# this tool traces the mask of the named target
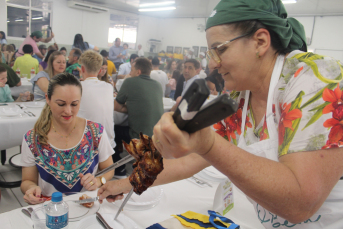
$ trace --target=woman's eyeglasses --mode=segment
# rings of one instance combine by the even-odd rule
[[[221,59],[218,54],[217,51],[217,49],[223,46],[228,44],[233,41],[246,36],[250,34],[251,33],[246,33],[248,34],[241,35],[223,43],[215,47],[213,47],[206,52],[207,57],[209,60],[212,59],[216,62],[219,63],[221,63]]]

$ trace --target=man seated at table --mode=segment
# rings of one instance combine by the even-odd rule
[[[44,56],[40,51],[37,46],[37,43],[41,41],[42,42],[47,43],[51,41],[54,36],[54,34],[55,33],[51,32],[51,36],[47,38],[42,38],[43,35],[41,31],[35,31],[29,36],[27,36],[19,48],[17,53],[16,56],[17,57],[24,55],[23,50],[24,45],[29,44],[31,45],[33,49],[33,53],[37,55],[39,58],[43,59]]]
[[[20,72],[21,76],[25,77],[26,76],[29,80],[31,77],[31,69],[34,69],[36,75],[38,72],[39,63],[38,60],[32,57],[33,51],[33,49],[31,45],[27,44],[25,45],[24,45],[22,51],[23,49],[24,54],[23,56],[17,57],[13,66],[13,70],[21,69],[20,70]]]
[[[43,45],[39,45],[38,48],[41,53],[43,56],[43,58],[38,57],[37,54],[34,54],[33,57],[37,59],[39,63],[40,62],[43,61],[44,58],[47,52],[47,48],[46,45],[42,44]]]
[[[131,54],[130,58],[130,62],[125,63],[120,65],[118,73],[117,79],[122,79],[130,77],[131,67],[132,63],[138,58],[138,55],[136,54]]]
[[[73,48],[69,53],[67,65],[66,72],[70,73],[77,77],[79,80],[80,78],[80,73],[78,69],[80,69],[81,65],[78,62],[80,57],[82,53],[82,51],[78,48]]]
[[[101,55],[92,50],[87,50],[81,55],[80,59],[81,69],[81,73],[84,80],[85,81],[81,81],[82,89],[82,94],[80,108],[78,116],[100,123],[104,126],[111,145],[114,150],[116,145],[114,139],[114,124],[113,115],[114,111],[113,94],[113,89],[112,85],[104,81],[100,81],[97,77],[98,74],[101,69],[103,63],[103,59]]]
[[[0,66],[4,67],[6,69],[7,73],[7,80],[6,84],[10,85],[9,86],[9,87],[20,86],[22,85],[21,80],[12,68],[10,68],[7,64],[1,63],[0,62]]]
[[[118,154],[122,144],[122,140],[128,142],[133,138],[139,138],[139,133],[141,132],[151,137],[153,133],[153,128],[163,114],[163,94],[161,85],[156,81],[150,78],[150,75],[152,68],[150,61],[146,58],[138,58],[133,63],[130,75],[132,76],[125,80],[114,102],[114,110],[120,112],[128,114],[128,126],[115,126],[115,140],[117,145],[115,149],[116,153],[114,154]]]

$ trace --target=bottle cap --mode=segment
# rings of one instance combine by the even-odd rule
[[[51,197],[52,202],[59,202],[63,200],[62,195],[62,193],[60,192],[54,192],[52,195],[52,199]]]

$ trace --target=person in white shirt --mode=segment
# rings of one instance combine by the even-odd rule
[[[194,59],[189,59],[184,62],[183,77],[184,75],[185,80],[183,84],[183,90],[181,96],[183,96],[189,87],[193,82],[194,80],[199,78],[198,72],[199,74],[200,65],[199,61],[198,61]]]
[[[98,53],[91,50],[87,50],[80,56],[79,62],[81,65],[81,73],[84,80],[85,81],[81,81],[82,89],[82,97],[79,111],[78,116],[90,120],[100,123],[103,125],[106,132],[112,148],[114,149],[116,146],[115,140],[114,123],[114,99],[113,94],[114,90],[112,84],[99,80],[97,76],[101,70],[103,63],[103,57]],[[112,155],[113,160],[117,159],[120,156],[116,154]]]
[[[131,65],[135,60],[136,58],[137,60],[138,56],[137,54],[131,54],[130,58],[130,62],[125,63],[120,65],[119,68],[117,79],[117,80],[119,79],[123,79],[131,76],[129,76],[129,75],[131,71]]]
[[[144,57],[144,51],[142,50],[142,46],[140,43],[138,46],[138,56],[140,57]]]
[[[196,58],[195,57],[194,52],[194,50],[195,49],[191,48],[188,50],[188,54],[185,56],[187,60],[192,59]]]
[[[207,62],[205,53],[204,52],[200,52],[199,56],[201,60],[201,66],[203,70],[205,70],[207,66]]]
[[[152,60],[152,69],[153,69],[150,74],[150,78],[155,80],[159,82],[161,84],[163,92],[163,96],[164,94],[165,96],[166,86],[168,83],[169,82],[167,74],[163,71],[159,69],[160,63],[160,59],[159,61],[158,57],[154,57]]]

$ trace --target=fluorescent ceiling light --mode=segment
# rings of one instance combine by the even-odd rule
[[[7,20],[7,24],[8,23],[11,21]]]
[[[33,17],[32,20],[38,20],[44,18],[42,17]]]
[[[161,6],[175,4],[175,1],[164,1],[166,2],[154,3],[150,3],[140,4],[139,7],[148,7]]]
[[[140,12],[157,11],[163,11],[170,10],[174,10],[177,8],[175,7],[161,7],[159,8],[147,8],[139,9]]]
[[[22,19],[17,19],[14,21],[18,22],[25,21]]]
[[[285,4],[292,4],[297,3],[297,0],[282,0],[282,3]]]

